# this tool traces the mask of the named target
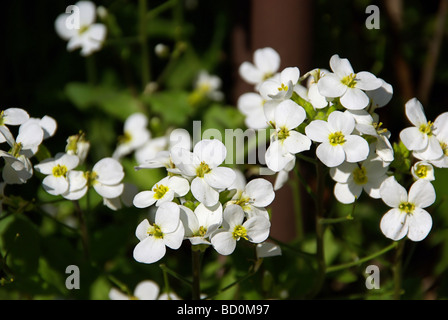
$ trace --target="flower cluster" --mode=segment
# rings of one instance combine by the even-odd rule
[[[32,177],[34,172],[31,158],[35,156],[38,151],[40,146],[44,140],[54,135],[57,127],[56,121],[51,116],[45,116],[41,119],[37,118],[33,118],[29,116],[28,112],[21,108],[9,108],[0,112],[0,143],[9,145],[6,150],[0,150],[0,156],[4,159],[5,163],[2,173],[4,183],[9,184],[24,184]],[[18,127],[17,135],[14,135],[10,128],[13,126]]]
[[[391,133],[383,127],[376,110],[387,105],[392,98],[393,90],[391,85],[367,71],[355,72],[348,60],[335,55],[330,58],[330,69],[313,69],[301,77],[298,67],[290,67],[280,70],[280,56],[271,47],[255,50],[254,63],[244,62],[239,68],[240,76],[254,86],[254,91],[243,94],[238,101],[238,108],[246,117],[246,125],[251,129],[271,128],[270,143],[265,154],[265,162],[268,168],[277,174],[275,189],[279,189],[287,179],[287,173],[297,165],[296,158],[297,154],[315,149],[316,159],[329,168],[331,178],[335,181],[334,194],[338,201],[345,204],[355,203],[363,191],[375,199],[380,199],[393,208],[386,213],[379,227],[388,238],[398,240],[407,235],[409,239],[416,241],[424,239],[430,231],[432,223],[431,216],[423,209],[435,202],[435,192],[429,181],[435,180],[433,166],[443,168],[448,165],[448,112],[441,114],[432,122],[427,120],[420,102],[415,98],[408,101],[405,107],[406,115],[413,126],[405,129],[399,135],[400,143],[394,144],[411,152],[416,161],[410,170],[405,173],[415,181],[408,196],[394,175],[395,163],[395,150],[390,141]]]
[[[235,249],[237,241],[244,239],[257,244],[264,242],[269,237],[270,221],[266,208],[274,199],[275,194],[271,183],[262,178],[254,179],[246,184],[245,179],[240,171],[222,165],[226,157],[226,149],[222,141],[206,139],[197,142],[192,149],[188,133],[182,136],[173,131],[170,137],[171,142],[167,149],[159,152],[136,168],[141,169],[162,167],[166,168],[167,176],[159,181],[150,189],[138,192],[132,201],[137,208],[146,208],[154,206],[156,210],[152,220],[144,219],[136,228],[136,236],[140,241],[134,249],[134,258],[141,263],[152,263],[161,259],[166,254],[166,247],[177,250],[185,239],[199,250],[212,246],[221,255],[230,255]]]

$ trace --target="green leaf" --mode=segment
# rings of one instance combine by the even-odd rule
[[[119,120],[123,121],[127,119],[127,117],[136,112],[142,112],[142,107],[140,101],[125,90],[119,90],[115,88],[106,86],[94,86],[84,83],[73,82],[66,85],[65,92],[70,101],[82,112],[94,107],[98,108],[107,114]]]
[[[188,102],[188,92],[182,91],[172,90],[168,90],[170,91],[165,91],[148,94],[142,96],[142,100],[147,103],[148,103],[151,111],[151,113],[156,113],[167,123],[173,125],[179,126],[185,124],[188,118],[194,110],[190,106]]]

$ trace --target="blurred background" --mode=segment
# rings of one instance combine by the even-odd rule
[[[84,130],[93,146],[88,158],[93,162],[112,154],[126,118],[133,112],[142,111],[149,115],[153,137],[162,136],[170,126],[191,129],[193,120],[203,120],[202,128],[244,128],[244,118],[235,107],[239,95],[254,90],[238,76],[238,66],[245,61],[252,61],[254,50],[270,46],[281,55],[281,67],[298,66],[302,74],[316,67],[329,69],[329,59],[334,53],[350,60],[355,71],[369,71],[393,85],[394,95],[389,105],[378,111],[382,122],[392,133],[391,141],[397,141],[399,131],[409,125],[404,113],[404,102],[416,96],[424,106],[428,120],[448,110],[447,1],[389,0],[380,1],[358,0],[231,0],[147,0],[145,24],[138,19],[142,1],[118,0],[93,1],[107,9],[108,36],[104,48],[86,59],[77,51],[67,53],[66,42],[57,36],[54,26],[55,19],[74,1],[7,1],[2,2],[1,17],[0,101],[2,108],[21,107],[37,118],[48,114],[58,121],[58,133],[46,146],[53,153],[63,150],[68,136]],[[90,217],[97,265],[84,267],[90,270],[82,290],[67,293],[63,286],[63,275],[53,276],[69,263],[67,257],[61,258],[59,252],[71,252],[76,262],[79,248],[71,244],[74,237],[60,241],[66,231],[52,225],[44,234],[36,231],[36,225],[41,227],[44,219],[35,213],[29,213],[32,223],[19,218],[0,227],[4,249],[11,246],[17,227],[32,237],[16,243],[11,259],[18,274],[16,283],[0,287],[0,298],[12,298],[66,296],[77,298],[105,298],[111,283],[99,270],[104,270],[133,287],[143,275],[151,275],[162,284],[162,276],[157,266],[136,265],[129,254],[135,244],[134,230],[142,214],[131,209],[125,212],[100,211],[98,216]],[[425,242],[407,246],[405,297],[419,299],[448,298],[445,272],[448,267],[448,205],[445,200],[448,194],[448,173],[437,170],[435,183],[438,199],[432,212],[434,221],[433,231]],[[340,263],[388,245],[378,228],[379,219],[386,208],[380,202],[365,200],[356,210],[357,218],[351,226],[335,226],[329,239],[328,262]],[[265,261],[263,288],[248,289],[257,282],[254,278],[229,291],[223,298],[280,298],[284,289],[288,298],[301,298],[309,286],[307,278],[311,271],[287,249],[282,258],[286,264]],[[272,208],[272,236],[286,243],[306,247],[307,236],[313,230],[312,205],[304,194],[287,185],[277,193]],[[326,298],[363,297],[383,298],[371,292],[359,295],[363,274],[351,269],[331,274],[322,293]],[[187,102],[198,72],[203,69],[221,78],[225,101],[208,103],[194,108]],[[247,267],[243,261],[230,257],[225,261],[205,266],[204,277],[223,272],[222,283],[203,284],[212,288],[236,280]],[[139,188],[149,187],[160,178],[160,173],[134,173],[132,159],[126,159],[127,179],[135,181]],[[379,29],[366,28],[366,9],[370,4],[379,7]],[[167,58],[156,56],[154,49],[158,43],[166,44],[172,54]],[[26,198],[31,196],[36,183],[14,189]],[[300,222],[296,219],[292,204],[299,198],[303,213]],[[174,255],[166,260],[174,269],[182,267]],[[303,164],[304,173],[313,184],[313,169]],[[172,286],[182,293],[182,286],[174,278]],[[352,208],[334,204],[342,214]],[[297,279],[293,280],[289,271],[298,267]],[[146,68],[149,82],[142,78],[142,68]],[[329,181],[327,193],[330,199],[333,183]],[[145,52],[139,35],[145,34]],[[389,256],[379,262],[387,268]],[[31,241],[34,253],[27,253]],[[383,297],[389,297],[386,285]],[[141,66],[146,57],[150,64]],[[36,274],[28,278],[19,275]]]

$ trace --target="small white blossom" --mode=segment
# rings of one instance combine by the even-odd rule
[[[122,180],[124,177],[124,173],[122,165],[115,159],[106,157],[97,162],[93,167],[91,172],[88,172],[88,184],[92,186],[98,194],[105,198],[111,199],[118,197],[122,194],[124,187]]]
[[[265,116],[264,106],[265,100],[257,93],[253,92],[249,92],[243,94],[239,97],[237,102],[237,106],[240,112],[245,115],[245,123],[248,128],[255,129],[262,129],[268,127],[268,122]]]
[[[423,152],[426,160],[436,160],[443,156],[443,150],[434,132],[435,127],[433,122],[427,120],[422,104],[415,98],[411,98],[405,105],[405,111],[408,119],[414,126],[403,129],[400,133],[400,138],[406,148],[412,151]],[[439,130],[443,130],[443,126],[448,126],[445,122],[444,124],[440,123],[439,126],[440,126]]]
[[[60,195],[65,193],[68,191],[69,187],[68,173],[73,169],[77,167],[79,163],[79,159],[77,156],[64,153],[58,153],[54,158],[50,158],[43,161],[36,165],[35,164],[35,169],[39,172],[46,175],[42,182],[43,187],[49,194],[54,195]]]
[[[67,46],[67,51],[72,51],[81,47],[81,55],[86,56],[90,55],[94,52],[100,50],[105,40],[107,31],[105,25],[100,23],[95,23],[96,19],[96,7],[94,3],[90,1],[78,1],[75,5],[79,10],[79,15],[72,16],[68,13],[64,13],[58,16],[55,22],[55,29],[58,35],[64,40],[68,41]],[[79,25],[76,25],[76,20],[79,16]]]
[[[244,62],[240,65],[239,70],[239,75],[248,83],[256,86],[260,84],[264,81],[274,76],[278,72],[280,65],[280,56],[277,51],[269,47],[268,47],[255,50],[253,56],[253,62]]]
[[[277,100],[285,100],[291,98],[294,88],[298,81],[300,76],[300,70],[296,67],[287,67],[277,76],[269,79],[263,82],[260,86],[259,91],[262,97],[266,100],[272,99]]]
[[[340,98],[340,102],[345,108],[353,110],[360,110],[366,108],[368,105],[370,100],[365,91],[377,89],[382,86],[383,82],[370,72],[364,71],[355,73],[350,63],[347,59],[342,59],[337,55],[333,55],[330,60],[330,66],[333,72],[325,74],[318,82],[318,88],[321,95],[330,98]]]
[[[415,179],[422,179],[426,180],[431,181],[435,180],[434,172],[434,168],[433,167],[430,163],[423,161],[418,161],[412,166],[411,171],[412,174]]]
[[[189,239],[192,245],[206,244],[210,246],[209,236],[221,226],[223,218],[223,212],[222,205],[219,203],[212,207],[207,207],[201,203],[194,209],[194,211],[189,208],[184,206],[180,206],[180,218],[184,226],[185,232],[185,238]]]
[[[399,184],[393,176],[386,179],[383,183],[380,189],[381,198],[391,209],[382,218],[380,224],[381,230],[386,237],[395,240],[399,240],[406,236],[413,241],[420,241],[426,238],[432,227],[432,219],[430,214],[424,209],[434,203],[436,198],[435,189],[429,181],[420,179],[413,183],[409,190],[409,195],[404,187]]]
[[[255,215],[261,215],[268,219],[270,218],[265,208],[272,203],[275,197],[275,193],[273,188],[272,183],[265,179],[261,178],[257,178],[250,181],[241,189],[237,189],[237,192],[232,198],[229,202],[229,204],[236,204],[242,207],[243,210],[246,214],[248,218]]]
[[[235,178],[235,174],[233,170],[229,168],[220,166],[226,158],[227,151],[222,141],[216,140],[205,139],[198,142],[194,147],[193,152],[181,147],[174,147],[171,151],[171,155],[174,165],[180,170],[181,174],[192,179],[191,184],[191,191],[194,197],[200,202],[207,206],[214,206],[219,200],[219,192],[225,189],[231,185]]]
[[[387,178],[386,173],[388,169],[379,158],[370,158],[370,157],[361,163],[350,163],[346,162],[335,168],[330,168],[330,175],[336,182],[334,189],[334,193],[336,198],[339,202],[347,204],[355,202],[360,196],[363,190],[372,198],[379,199],[380,197],[379,189],[383,181]]]
[[[271,142],[265,154],[265,158],[268,168],[276,172],[281,170],[293,159],[295,154],[310,149],[311,145],[311,141],[308,137],[297,131],[295,129],[305,120],[306,114],[303,108],[291,100],[285,100],[278,105],[275,111],[273,121],[270,122],[274,127],[275,131],[271,137]]]
[[[313,120],[305,129],[306,135],[313,141],[320,143],[316,150],[317,157],[328,167],[335,167],[341,164],[345,161],[353,163],[362,161],[366,159],[369,153],[369,146],[366,140],[359,136],[352,134],[355,127],[355,121],[352,115],[344,112],[334,111],[328,117],[328,121],[318,120]]]
[[[211,237],[211,242],[215,250],[222,255],[229,255],[235,250],[237,241],[238,241],[242,238],[253,243],[261,243],[268,238],[270,230],[270,224],[269,220],[261,216],[254,216],[246,220],[245,219],[245,215],[241,206],[232,204],[224,208],[222,228],[218,229]]]
[[[140,241],[134,249],[133,254],[134,259],[139,262],[148,264],[156,262],[163,258],[166,253],[166,247],[176,250],[181,246],[184,236],[184,227],[180,220],[180,210],[178,205],[172,202],[166,202],[159,206],[155,214],[154,223],[151,225],[147,219],[143,220],[137,227],[136,232],[136,236]]]
[[[142,147],[148,142],[151,136],[150,132],[147,128],[148,123],[148,119],[146,115],[142,113],[134,113],[127,118],[124,123],[124,134],[119,138],[119,142],[117,147],[112,156],[114,159],[119,159]]]
[[[154,185],[150,191],[144,191],[140,192],[135,196],[133,200],[133,204],[138,208],[145,208],[154,204],[159,207],[163,202],[172,201],[176,197],[183,197],[188,193],[189,189],[189,182],[185,178],[177,176],[167,176]]]

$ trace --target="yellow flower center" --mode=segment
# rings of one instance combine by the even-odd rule
[[[196,173],[198,177],[203,178],[205,174],[209,173],[211,170],[208,165],[204,162],[200,162],[202,163],[196,168]]]
[[[206,227],[201,226],[198,231],[197,234],[197,236],[204,237],[206,235],[207,229]]]
[[[89,26],[87,25],[83,25],[85,26],[81,26],[78,32],[79,35],[81,35],[86,32],[89,28]]]
[[[278,91],[288,91],[288,86],[282,83],[281,86],[282,87],[278,87]]]
[[[353,73],[349,75],[342,78],[341,81],[342,83],[350,88],[354,88],[357,82],[356,81],[356,74],[353,74]]]
[[[132,135],[127,131],[125,131],[124,134],[118,137],[118,143],[121,144],[130,143],[128,142],[132,141]]]
[[[440,142],[440,145],[442,149],[445,156],[448,156],[448,144],[444,142]]]
[[[278,138],[279,140],[283,140],[287,138],[288,136],[289,138],[290,132],[289,134],[289,129],[288,129],[285,127],[281,127],[278,133]]]
[[[415,171],[415,174],[420,178],[425,178],[427,176],[428,172],[428,166],[420,164],[421,165],[418,165]]]
[[[96,182],[98,175],[96,172],[92,172],[88,171],[84,173],[84,175],[87,181],[87,185],[89,186],[93,186]]]
[[[345,143],[346,142],[345,137],[342,133],[343,132],[339,131],[337,132],[331,133],[329,136],[329,140],[330,144],[334,146],[339,145],[341,145]]]
[[[248,240],[247,235],[247,230],[241,225],[237,225],[234,229],[232,233],[233,238],[236,240],[238,240],[240,238],[245,238],[243,239]]]
[[[168,193],[169,188],[163,185],[159,185],[155,184],[157,185],[153,188],[153,192],[155,192],[154,197],[154,198],[158,200],[162,198],[166,193],[167,191]]]
[[[419,130],[421,132],[429,136],[432,136],[433,123],[430,121],[427,122],[429,123],[420,125]]]
[[[402,211],[406,212],[407,214],[411,214],[413,213],[415,209],[415,205],[413,203],[407,202],[401,202],[398,208]]]
[[[163,233],[158,225],[155,224],[147,228],[147,234],[150,236],[152,236],[158,239],[162,239],[164,237],[164,233]]]
[[[68,171],[66,166],[58,164],[58,165],[53,168],[52,172],[53,176],[57,177],[61,177],[61,176],[65,177]]]
[[[368,179],[366,174],[366,170],[365,167],[361,167],[363,166],[356,168],[353,172],[353,178],[355,183],[359,185],[363,185],[367,183]]]

